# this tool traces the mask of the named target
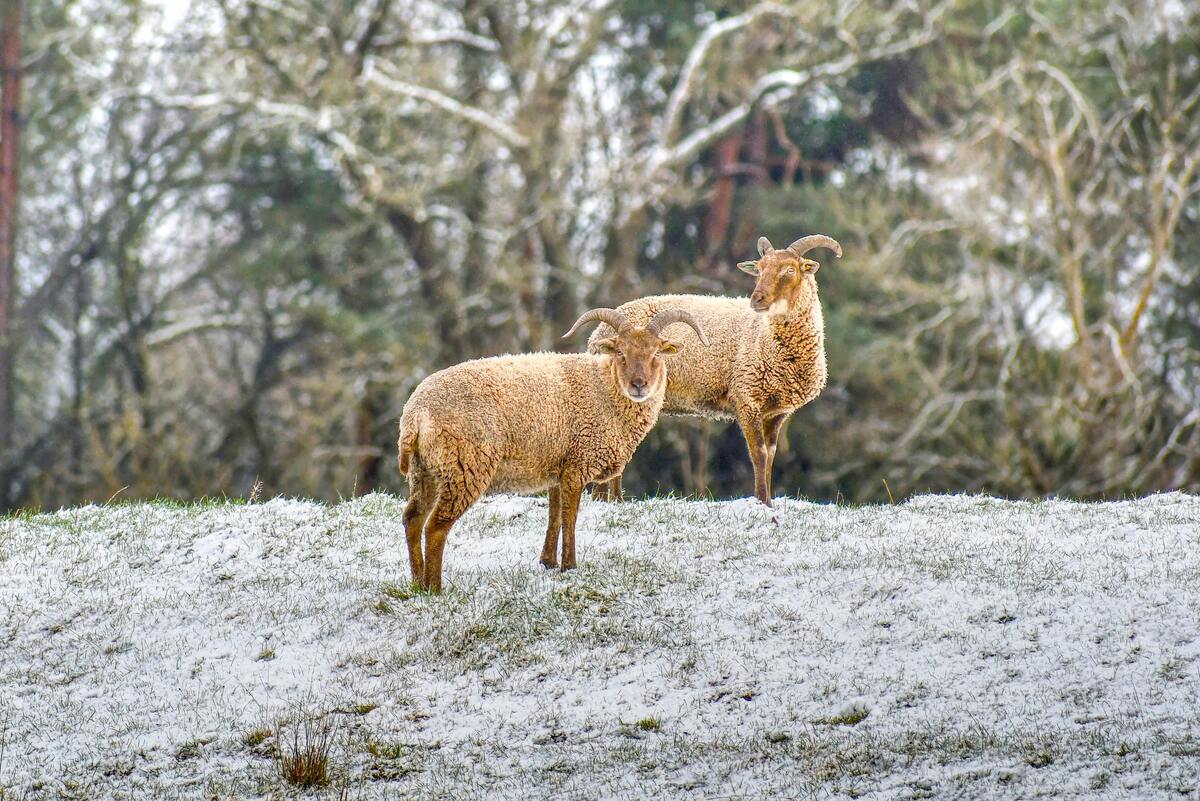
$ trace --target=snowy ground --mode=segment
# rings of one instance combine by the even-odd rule
[[[613,505],[585,502],[579,529],[579,571],[546,573],[535,562],[545,523],[545,499],[497,497],[477,505],[451,535],[446,558],[449,591],[442,597],[409,596],[398,498],[376,495],[331,507],[287,500],[254,505],[122,505],[0,520],[0,798],[253,798],[286,795],[272,754],[304,714],[337,722],[329,798],[603,798],[1200,798],[1200,498],[1172,494],[1115,504],[1012,503],[977,497],[923,497],[898,506],[851,508],[781,501],[775,516],[748,501],[713,503],[655,500]]]

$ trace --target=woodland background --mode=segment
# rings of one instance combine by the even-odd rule
[[[583,348],[559,337],[582,310],[667,290],[747,295],[752,285],[735,267],[762,233],[778,243],[815,231],[840,239],[846,258],[826,261],[818,277],[826,314],[830,387],[793,418],[776,464],[776,491],[828,500],[877,501],[921,491],[982,491],[1010,497],[1112,497],[1200,486],[1200,8],[1182,1],[706,2],[639,0],[195,0],[190,3],[97,0],[3,2],[4,117],[0,131],[0,507],[46,507],[119,497],[288,494],[329,498],[404,486],[395,466],[396,419],[409,392],[428,373],[462,359],[518,350]],[[626,472],[627,491],[746,495],[753,482],[743,442],[733,424],[664,417]]]

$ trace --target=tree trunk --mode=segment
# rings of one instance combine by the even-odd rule
[[[383,455],[386,451],[377,448],[375,440],[379,433],[380,421],[386,413],[386,398],[380,386],[369,379],[365,384],[362,397],[356,415],[356,444],[358,452],[358,459],[353,494],[357,496],[368,494],[377,489],[383,464]],[[388,425],[389,435],[392,427]]]
[[[440,368],[461,360],[464,352],[459,321],[460,299],[454,289],[454,275],[448,270],[437,270],[440,256],[428,223],[419,221],[406,210],[394,205],[384,204],[383,217],[406,244],[416,265],[419,291],[422,300],[435,317],[436,333],[434,365]]]
[[[0,453],[7,457],[12,451],[15,426],[14,369],[14,332],[10,319],[14,307],[16,210],[18,195],[17,171],[20,117],[21,48],[20,25],[22,11],[20,2],[12,0],[5,5],[0,41]],[[9,508],[11,504],[9,475],[6,469],[0,477],[0,508]],[[6,462],[7,458],[0,457],[0,462]]]
[[[705,240],[705,248],[711,269],[725,257],[725,249],[736,189],[735,169],[741,144],[741,132],[730,135],[718,142],[713,151],[714,163],[713,167],[714,183],[710,194],[708,211],[706,215],[703,233]]]

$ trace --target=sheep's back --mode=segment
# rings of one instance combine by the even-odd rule
[[[686,324],[673,324],[662,333],[665,337],[680,345],[679,352],[665,356],[669,380],[662,413],[727,418],[733,416],[728,391],[739,351],[751,337],[757,316],[747,299],[696,295],[662,295],[643,298],[621,305],[618,309],[632,324],[645,325],[658,312],[669,309],[685,309],[697,320],[709,341],[707,346],[701,343],[695,332]],[[596,339],[614,335],[613,328],[601,324],[589,340],[589,348]]]
[[[580,380],[587,380],[589,370],[594,373],[594,358],[586,355],[530,354],[487,358],[460,363],[433,374],[420,383],[406,404],[402,420],[423,417],[417,449],[427,452],[441,443],[461,443],[499,462],[493,489],[544,489],[545,481],[570,445],[577,412],[573,399],[578,395]]]

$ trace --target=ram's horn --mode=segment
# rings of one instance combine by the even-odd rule
[[[708,339],[695,319],[688,311],[681,309],[669,309],[660,312],[654,316],[646,326],[646,330],[651,333],[657,335],[667,326],[676,323],[683,323],[689,325],[696,333],[702,344],[709,345]]]
[[[819,247],[825,247],[833,251],[836,256],[840,258],[842,255],[842,247],[838,242],[829,236],[817,234],[803,237],[790,244],[787,249],[799,256],[803,256],[810,250]]]
[[[596,308],[586,312],[578,319],[567,333],[562,338],[567,338],[574,334],[579,328],[590,322],[597,321],[606,323],[620,333],[628,327],[628,322],[622,314],[614,309],[608,308]]]
[[[766,236],[761,236],[757,241],[757,249],[760,256],[766,255],[768,253],[773,251],[774,249]]]

